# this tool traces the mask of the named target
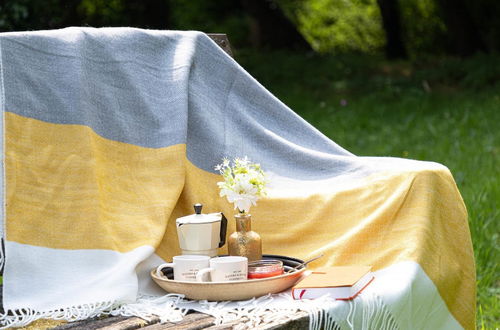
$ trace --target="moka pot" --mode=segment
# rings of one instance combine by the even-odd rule
[[[201,214],[202,204],[194,204],[195,214],[176,219],[176,224],[179,244],[183,254],[206,255],[212,257],[217,256],[217,250],[224,245],[226,240],[227,220],[222,213]]]

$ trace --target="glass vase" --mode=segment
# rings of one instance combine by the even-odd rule
[[[251,214],[235,214],[236,227],[236,231],[231,234],[228,239],[228,249],[230,255],[242,256],[247,257],[249,262],[263,259],[262,258],[262,247],[261,238],[259,234],[251,230]]]

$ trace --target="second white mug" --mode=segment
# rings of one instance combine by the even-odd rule
[[[248,260],[246,257],[236,256],[227,256],[223,257],[218,257],[210,259],[210,268],[201,269],[197,274],[195,279],[199,282],[206,282],[209,273],[211,279],[207,281],[215,282],[238,281],[247,279],[248,269]]]

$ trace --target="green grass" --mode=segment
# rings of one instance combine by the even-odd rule
[[[477,328],[482,329],[500,328],[500,272],[499,268],[500,192],[500,57],[482,55],[467,60],[453,59],[429,59],[416,63],[401,62],[389,63],[380,58],[355,55],[328,57],[275,52],[271,54],[239,51],[236,58],[248,71],[287,105],[337,143],[357,155],[392,156],[435,161],[446,165],[452,172],[467,206],[477,268]]]

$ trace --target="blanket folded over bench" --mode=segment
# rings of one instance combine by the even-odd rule
[[[126,28],[69,28],[60,30],[0,34],[0,104],[3,115],[3,201],[2,205],[4,245],[3,310],[0,321],[5,326],[21,325],[38,318],[80,319],[136,301],[139,294],[160,294],[147,272],[153,267],[179,253],[174,218],[192,213],[193,203],[204,203],[204,212],[223,211],[227,216],[234,213],[232,206],[219,196],[216,182],[221,180],[213,168],[224,157],[247,156],[271,174],[271,186],[267,197],[252,209],[253,227],[262,236],[264,253],[306,258],[325,253],[315,265],[372,265],[376,272],[409,262],[415,265],[397,275],[404,280],[426,278],[426,292],[420,306],[409,306],[410,313],[393,315],[395,322],[405,329],[414,317],[447,327],[475,328],[475,268],[465,206],[449,169],[437,163],[378,157],[356,157],[327,138],[274,97],[204,34],[197,32],[154,31]],[[230,218],[228,234],[236,229]],[[439,303],[447,308],[431,309]]]

